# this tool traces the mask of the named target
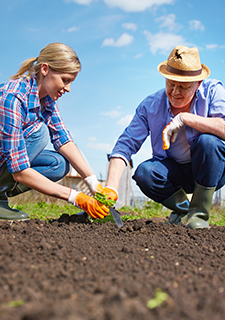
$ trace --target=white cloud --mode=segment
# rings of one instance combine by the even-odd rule
[[[108,143],[102,143],[98,142],[96,137],[90,137],[89,139],[88,137],[89,143],[88,142],[87,147],[91,149],[103,151],[107,152],[111,152],[111,151],[113,147],[114,146]]]
[[[205,46],[207,47],[205,48],[210,49],[215,49],[219,47],[217,44],[210,44]]]
[[[143,53],[139,53],[141,54],[137,54],[134,58],[134,59],[138,59],[142,57],[143,55]]]
[[[189,25],[190,29],[195,30],[199,30],[204,31],[205,29],[203,24],[198,20],[191,20],[190,22],[189,20]]]
[[[94,1],[92,0],[64,0],[67,2],[74,2],[78,4],[84,5],[88,5]]]
[[[126,116],[121,118],[117,123],[117,125],[126,127],[128,124],[129,126],[129,124],[133,117],[133,115],[126,115]]]
[[[176,1],[174,0],[103,0],[104,3],[110,7],[114,7],[119,8],[127,12],[142,12],[146,10],[155,6],[160,6],[166,4],[172,4]],[[64,0],[67,2],[74,2],[78,4],[84,5],[88,5],[97,0]]]
[[[128,30],[136,31],[137,29],[137,25],[134,23],[125,23],[121,26],[124,28]]]
[[[174,2],[174,0],[102,0],[110,7],[116,7],[121,9],[127,12],[141,12],[154,6],[159,6],[165,4],[173,4]]]
[[[75,26],[68,28],[66,31],[70,33],[78,30],[79,29]]]
[[[145,30],[144,33],[145,34],[149,44],[150,50],[153,54],[154,56],[158,51],[162,54],[168,54],[175,46],[180,45],[187,45],[187,44],[182,36],[171,33],[168,33],[160,32],[156,34],[152,34],[151,32]]]
[[[113,38],[106,38],[103,42],[102,46],[120,47],[126,46],[130,44],[134,41],[134,37],[133,36],[128,34],[129,33],[124,33],[116,40]]]
[[[122,108],[119,106],[117,108],[109,111],[103,111],[100,113],[103,117],[104,116],[112,118],[118,118],[120,116],[121,112],[121,111],[118,110]]]
[[[180,26],[175,22],[176,16],[173,14],[168,14],[170,15],[160,17],[156,19],[156,22],[161,22],[160,27],[163,28],[168,28],[169,31],[176,30],[180,29],[182,27]]]

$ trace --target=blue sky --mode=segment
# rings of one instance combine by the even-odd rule
[[[224,14],[225,10],[225,0],[204,1],[162,0],[29,0],[7,0],[1,5],[0,16],[1,47],[0,82],[7,81],[9,77],[17,71],[21,62],[30,57],[38,56],[41,49],[49,43],[57,41],[65,43],[72,47],[76,52],[82,64],[82,70],[73,84],[70,93],[59,99],[59,105],[64,122],[72,134],[75,142],[82,151],[98,178],[106,178],[107,168],[107,153],[110,153],[115,142],[131,119],[137,106],[145,97],[163,87],[165,82],[163,77],[157,72],[157,65],[166,59],[172,48],[177,45],[197,46],[200,52],[201,62],[207,65],[211,71],[210,77],[220,79],[225,84],[225,40],[224,36],[225,24]],[[150,142],[148,138],[138,154],[133,157],[134,169],[140,163],[151,156]]]

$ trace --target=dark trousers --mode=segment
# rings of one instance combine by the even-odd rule
[[[40,173],[49,179],[55,182],[61,180],[69,171],[69,164],[67,160],[59,153],[55,151],[46,149],[49,139],[49,132],[47,127],[44,123],[39,130],[33,133],[25,140],[26,142],[27,153],[30,161],[31,167],[32,168]],[[5,165],[2,171],[1,177],[3,173],[6,169],[6,165]],[[3,182],[0,176],[0,187]],[[8,172],[8,176],[12,176]],[[7,177],[7,181],[9,180]]]
[[[155,201],[161,203],[164,201],[182,187],[186,193],[193,193],[195,181],[200,185],[206,187],[216,187],[216,190],[220,189],[225,183],[225,145],[223,141],[214,135],[206,134],[201,134],[194,142],[191,147],[191,162],[186,164],[180,164],[170,158],[166,158],[162,160],[156,159],[154,157],[140,164],[137,168],[132,178],[134,179],[141,190],[146,196]]]

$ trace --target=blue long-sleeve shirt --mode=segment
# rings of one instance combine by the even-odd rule
[[[131,122],[118,139],[109,158],[116,157],[120,157],[127,163],[129,162],[132,155],[137,153],[148,136],[150,136],[153,156],[159,159],[163,159],[167,157],[174,157],[169,150],[163,150],[162,132],[165,127],[172,119],[174,117],[171,111],[169,101],[166,95],[165,89],[162,89],[144,99],[137,108],[134,116]],[[191,103],[190,113],[204,117],[220,117],[225,119],[225,90],[221,82],[217,80],[207,79],[202,82],[196,93]],[[175,143],[179,144],[183,136],[182,135],[186,133],[186,140],[189,146],[191,146],[196,137],[200,135],[200,132],[188,126],[185,126],[185,131],[182,130],[178,135]],[[179,148],[176,148],[176,152],[179,152]]]
[[[18,172],[30,167],[29,159],[26,150],[25,139],[40,128],[42,121],[48,126],[52,144],[56,150],[67,142],[72,141],[72,138],[70,134],[67,130],[59,113],[57,102],[52,100],[48,95],[39,101],[38,89],[36,80],[33,75],[29,80],[24,78],[10,81],[0,85],[0,168],[6,163],[9,172],[12,173]]]

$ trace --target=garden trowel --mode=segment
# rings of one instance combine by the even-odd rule
[[[112,215],[118,227],[121,228],[123,226],[123,222],[118,211],[113,207],[111,207],[109,208]]]

